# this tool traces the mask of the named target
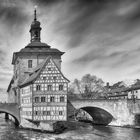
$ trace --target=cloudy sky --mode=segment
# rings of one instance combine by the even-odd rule
[[[20,49],[25,47],[30,41],[30,36],[29,31],[31,22],[33,21],[33,16],[34,6],[37,5],[37,17],[41,24],[42,29],[41,36],[42,42],[45,42],[53,47],[66,52],[62,58],[62,70],[64,74],[68,79],[81,78],[84,74],[89,73],[97,76],[105,81],[113,83],[122,80],[140,78],[140,0],[0,0],[0,88],[7,88],[13,72],[13,67],[11,63],[13,52],[19,51]]]

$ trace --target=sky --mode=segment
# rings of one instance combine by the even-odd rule
[[[13,67],[11,63],[13,52],[16,52],[25,47],[30,41],[30,35],[29,31],[31,23],[33,20],[33,16],[34,6],[37,5],[37,18],[41,23],[42,30],[41,33],[41,41],[47,43],[52,47],[66,52],[62,57],[62,71],[67,78],[71,81],[76,78],[80,79],[85,74],[89,73],[103,79],[104,82],[114,83],[123,80],[131,80],[140,78],[140,0],[0,0],[0,88],[7,88],[13,74]]]

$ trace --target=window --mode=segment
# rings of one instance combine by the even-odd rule
[[[36,85],[36,91],[40,91],[41,90],[41,86],[40,85]]]
[[[63,90],[63,85],[59,85],[59,89],[60,91]]]
[[[32,60],[28,60],[28,68],[32,68]]]
[[[60,96],[60,102],[64,102],[64,97],[62,96]]]
[[[55,100],[54,96],[51,96],[50,98],[50,102],[55,102]]]
[[[51,71],[51,68],[48,68],[48,71]]]
[[[51,114],[50,111],[45,112],[48,114],[46,115],[50,115]]]
[[[46,111],[41,112],[44,114],[42,115],[46,115]]]
[[[50,76],[48,76],[48,80],[51,80],[53,78]]]
[[[35,37],[38,37],[38,31],[35,31],[34,35],[35,33]]]
[[[56,80],[56,76],[54,76],[53,79]]]
[[[39,102],[39,97],[35,97],[35,102]]]
[[[45,97],[41,97],[41,102],[45,102]]]
[[[38,111],[35,111],[35,115],[38,115]]]
[[[48,91],[51,91],[52,89],[52,85],[48,85],[47,87]]]
[[[59,115],[63,115],[63,112],[61,111],[59,111]]]
[[[15,80],[17,77],[17,70],[15,70]]]
[[[46,80],[46,77],[44,75],[43,80]]]

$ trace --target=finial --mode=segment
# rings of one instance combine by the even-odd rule
[[[34,9],[34,21],[38,20],[37,19],[36,12],[37,6],[35,6]]]

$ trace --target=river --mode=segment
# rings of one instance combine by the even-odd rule
[[[47,134],[33,131],[29,130],[22,130],[18,128],[17,129],[11,121],[6,121],[2,118],[0,118],[0,140],[140,140],[140,129],[125,128],[115,127],[94,126],[93,126],[90,124],[84,124],[83,126],[77,127],[77,129],[76,130],[66,131],[64,133],[60,134]]]

